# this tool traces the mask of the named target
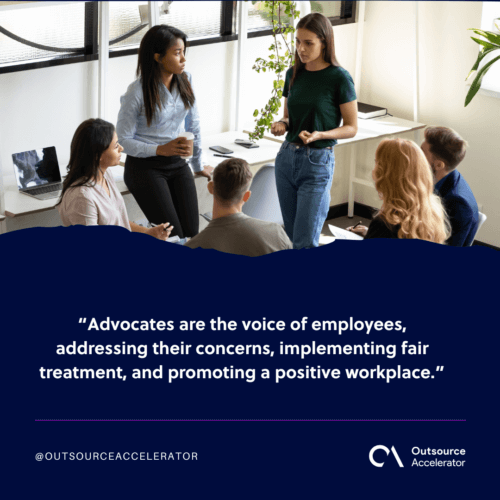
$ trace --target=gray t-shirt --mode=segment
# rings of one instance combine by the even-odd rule
[[[250,256],[260,256],[280,250],[291,249],[292,244],[282,227],[278,224],[253,218],[241,212],[212,220],[206,228],[188,242],[185,246],[193,248],[213,249],[228,253]]]
[[[107,169],[104,175],[110,191],[109,197],[103,186],[98,185],[93,186],[87,185],[67,189],[61,203],[57,206],[64,226],[77,225],[112,225],[124,227],[131,231],[130,223],[123,198],[115,182],[112,174]]]

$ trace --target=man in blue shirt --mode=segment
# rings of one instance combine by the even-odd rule
[[[428,127],[424,133],[425,139],[421,147],[429,163],[435,178],[435,191],[441,198],[450,221],[452,233],[446,243],[451,246],[471,246],[478,228],[478,220],[479,220],[477,203],[469,186],[463,177],[456,169],[465,156],[467,144],[454,130],[444,127]]]

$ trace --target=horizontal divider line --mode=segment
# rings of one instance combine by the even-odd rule
[[[466,422],[466,419],[109,419],[84,419],[80,420],[76,419],[67,420],[61,419],[60,420],[36,419],[35,422]]]

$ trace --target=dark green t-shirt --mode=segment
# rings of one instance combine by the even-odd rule
[[[293,68],[289,69],[286,74],[283,96],[288,98],[289,131],[285,139],[290,142],[303,143],[298,136],[304,130],[310,132],[331,130],[339,127],[342,117],[339,105],[356,100],[356,95],[353,81],[351,76],[344,68],[331,65],[323,70],[315,71],[302,70],[297,76],[290,92],[289,87],[293,72]],[[336,145],[337,140],[318,140],[308,145],[317,148],[323,148]]]

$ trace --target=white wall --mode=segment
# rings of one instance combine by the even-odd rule
[[[471,33],[466,29],[480,26],[482,2],[434,2],[419,2],[420,100],[420,121],[428,125],[438,125],[450,127],[458,131],[469,144],[467,155],[459,169],[466,179],[488,219],[478,234],[478,240],[500,247],[500,99],[478,94],[466,109],[464,103],[467,90],[465,79],[477,57],[478,46],[470,39]],[[413,120],[412,81],[412,69],[414,49],[413,20],[413,2],[367,2],[363,54],[363,64],[360,100],[388,108],[391,114]],[[368,188],[356,186],[356,200],[374,206],[379,202],[377,194]],[[366,154],[358,174],[368,179],[373,165],[374,145]]]

